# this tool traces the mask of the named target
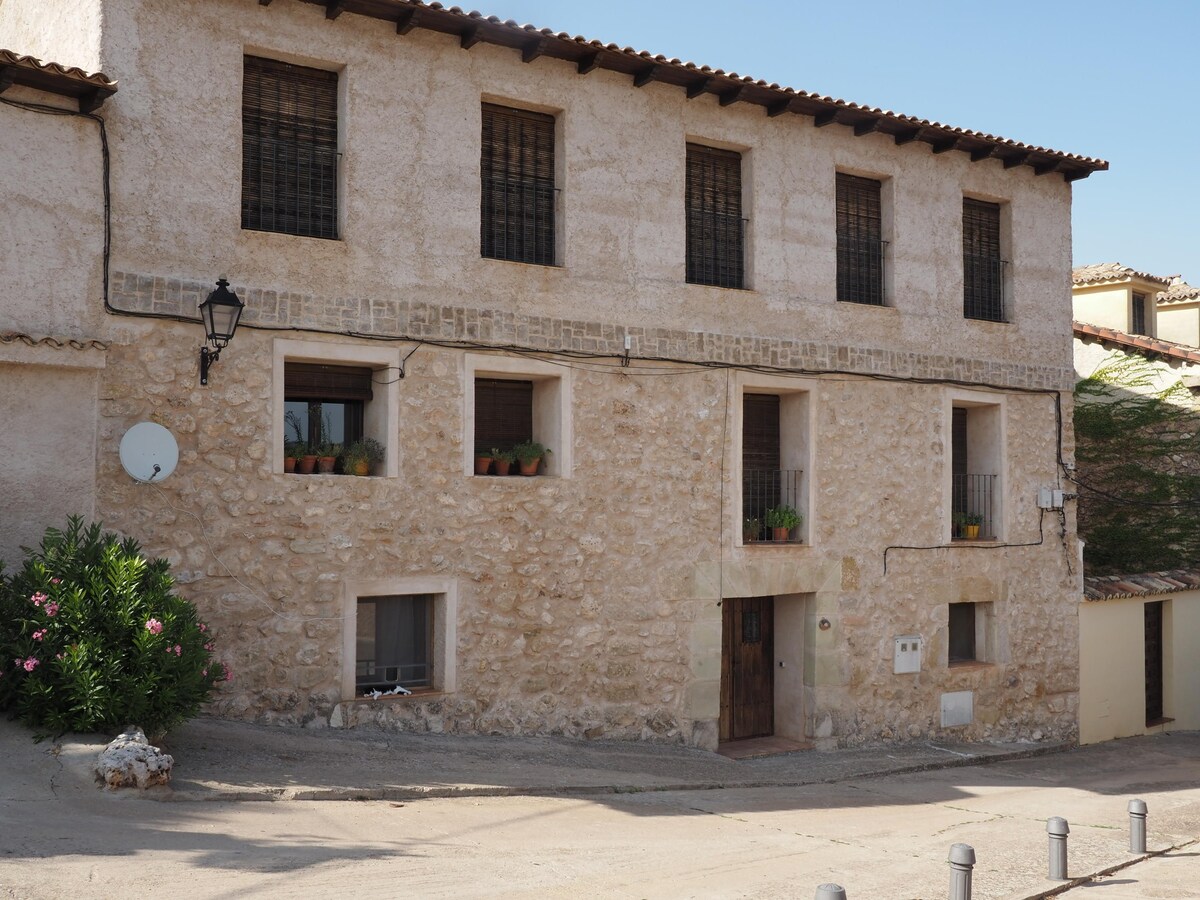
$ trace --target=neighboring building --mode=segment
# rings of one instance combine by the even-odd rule
[[[1080,743],[1089,743],[1167,730],[1195,731],[1200,724],[1200,624],[1200,569],[1183,569],[1138,575],[1085,577],[1085,601],[1080,608]]]
[[[35,0],[6,0],[0,7],[0,43],[106,72],[121,88],[103,107],[111,153],[112,253],[104,260],[99,197],[100,144],[91,121],[58,123],[75,144],[0,159],[10,217],[43,227],[54,216],[61,264],[36,251],[12,260],[29,299],[59,269],[80,337],[104,341],[98,420],[77,412],[83,431],[97,430],[95,514],[171,560],[182,590],[203,609],[235,674],[214,711],[261,721],[662,740],[712,748],[721,739],[771,733],[828,747],[938,736],[1069,739],[1077,734],[1079,588],[1073,510],[1038,508],[1041,491],[1061,487],[1071,450],[1070,185],[1106,163],[767,84],[724,72],[416,2],[80,0],[69,24]],[[373,478],[285,473],[288,443],[365,437],[387,445]],[[133,484],[117,461],[118,439],[142,419],[165,424],[180,441],[179,469],[159,486]],[[246,306],[242,327],[200,387],[196,306],[226,272]],[[475,453],[531,437],[552,449],[538,478],[474,475]],[[766,508],[793,505],[804,520],[771,541]],[[29,331],[40,305],[5,307],[0,327]],[[21,119],[0,140],[23,147],[47,122]],[[21,508],[22,534],[60,518],[61,510]],[[400,680],[414,696],[361,699]],[[48,496],[60,489],[49,472],[29,482]]]
[[[1076,267],[1072,273],[1072,296],[1075,321],[1109,328],[1132,335],[1155,336],[1157,312],[1156,297],[1160,291],[1170,286],[1172,279],[1137,271],[1119,263],[1104,263]]]
[[[1157,336],[1167,340],[1193,347],[1200,347],[1200,290],[1184,282],[1180,276],[1173,276],[1166,290],[1160,291],[1156,297],[1156,306]]]

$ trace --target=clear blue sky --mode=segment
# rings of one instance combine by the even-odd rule
[[[1115,261],[1157,274],[1180,274],[1200,286],[1200,256],[1195,239],[1200,173],[1200,64],[1194,59],[1200,21],[1200,3],[1193,0],[1143,0],[1139,2],[1052,0],[982,3],[975,0],[847,0],[817,3],[800,0],[744,0],[740,3],[695,0],[486,0],[486,7],[458,3],[481,12],[725,69],[789,86],[1069,152],[1109,160],[1111,169],[1074,183],[1074,264]]]

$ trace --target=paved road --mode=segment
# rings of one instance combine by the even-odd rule
[[[970,767],[788,787],[669,791],[566,797],[525,796],[444,798],[401,801],[157,802],[133,793],[103,794],[40,746],[17,754],[23,777],[0,765],[0,897],[323,897],[812,897],[818,883],[835,880],[855,898],[945,898],[949,844],[959,840],[976,846],[975,899],[1026,898],[1061,885],[1045,881],[1045,818],[1060,814],[1071,822],[1070,875],[1089,874],[1134,859],[1127,853],[1126,800],[1137,795],[1150,804],[1150,849],[1183,848],[1165,857],[1135,864],[1101,881],[1067,891],[1068,900],[1200,897],[1200,844],[1184,846],[1200,837],[1200,734],[1132,740],[1063,754]]]

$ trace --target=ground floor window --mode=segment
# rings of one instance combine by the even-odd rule
[[[356,661],[356,692],[360,694],[374,690],[387,691],[399,686],[409,689],[432,686],[433,596],[428,594],[413,594],[375,597],[359,597],[357,603]]]
[[[285,365],[284,412],[285,448],[290,451],[311,453],[320,456],[337,456],[341,450],[362,439],[364,435],[364,416],[366,405],[372,398],[372,370],[367,367],[329,365],[287,361]]]

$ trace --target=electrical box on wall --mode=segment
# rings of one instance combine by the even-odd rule
[[[899,636],[894,639],[894,674],[902,674],[919,673],[921,668],[921,638],[917,635]]]
[[[1039,489],[1038,500],[1038,506],[1042,509],[1061,509],[1064,504],[1064,492],[1059,489],[1053,489],[1043,488]]]

